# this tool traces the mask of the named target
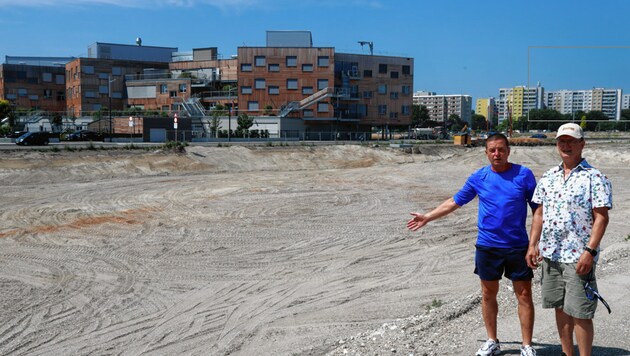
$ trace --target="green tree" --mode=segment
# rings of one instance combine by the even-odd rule
[[[10,105],[10,102],[7,100],[0,99],[0,120],[6,118],[13,111]]]
[[[431,127],[427,125],[431,120],[427,106],[421,105],[413,105],[412,110],[412,117],[411,124],[413,128],[420,127]]]
[[[523,116],[516,118],[513,122],[513,130],[518,130],[522,133],[527,132],[529,129],[529,121],[527,117],[528,116]]]
[[[266,105],[264,108],[263,115],[270,116],[271,116],[273,111],[273,107],[270,105]]]
[[[57,112],[55,112],[54,114],[53,112],[51,123],[54,128],[56,128],[57,129],[52,131],[61,131],[62,126],[63,122],[63,119],[61,114]]]
[[[549,130],[553,131],[557,129],[566,119],[559,111],[551,109],[533,109],[529,111],[529,117],[527,121],[529,131],[530,130]]]
[[[487,122],[486,118],[482,115],[477,114],[473,114],[471,117],[471,129],[481,131],[486,131],[487,127]]]
[[[254,125],[254,120],[247,115],[248,114],[242,113],[244,114],[239,115],[237,121],[238,126],[237,127],[237,131],[244,131],[249,130],[250,127]]]
[[[601,125],[607,123],[611,120],[602,112],[594,110],[587,113],[586,116],[587,120],[586,124],[587,124],[586,130],[591,131],[596,131],[605,130],[605,127]]]
[[[448,130],[453,131],[461,131],[464,126],[466,123],[461,119],[459,115],[455,114],[450,114],[445,124]]]
[[[219,104],[212,108],[211,113],[212,118],[210,122],[210,126],[211,134],[214,137],[218,137],[219,131],[222,128],[221,125],[220,117],[223,116],[227,115],[227,108],[224,106]]]

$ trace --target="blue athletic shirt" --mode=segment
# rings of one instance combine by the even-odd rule
[[[506,172],[499,173],[492,171],[491,166],[484,167],[473,173],[459,192],[453,197],[456,204],[462,206],[473,200],[475,196],[479,196],[478,221],[478,232],[477,245],[498,248],[516,248],[527,247],[529,241],[526,229],[527,208],[528,203],[533,210],[537,205],[531,201],[536,185],[536,180],[531,170],[526,167],[516,164],[512,164]]]

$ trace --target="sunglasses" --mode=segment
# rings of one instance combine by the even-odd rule
[[[609,305],[596,289],[590,286],[590,282],[592,281],[592,273],[589,277],[588,281],[584,283],[584,288],[586,295],[587,298],[592,301],[596,298],[600,301],[601,301],[608,311],[609,315],[611,313],[611,309]]]

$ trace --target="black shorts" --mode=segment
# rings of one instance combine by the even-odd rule
[[[525,258],[527,251],[527,247],[519,248],[496,248],[476,245],[475,268],[474,273],[479,275],[480,279],[488,281],[499,280],[504,276],[512,281],[529,280],[533,279],[533,271],[527,264]]]

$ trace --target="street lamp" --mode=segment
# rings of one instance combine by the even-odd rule
[[[117,80],[117,78],[113,79],[112,80],[111,75],[112,74],[108,75],[108,88],[109,108],[109,134],[110,142],[112,142],[113,127],[112,124],[112,98],[111,87],[111,83]]]

